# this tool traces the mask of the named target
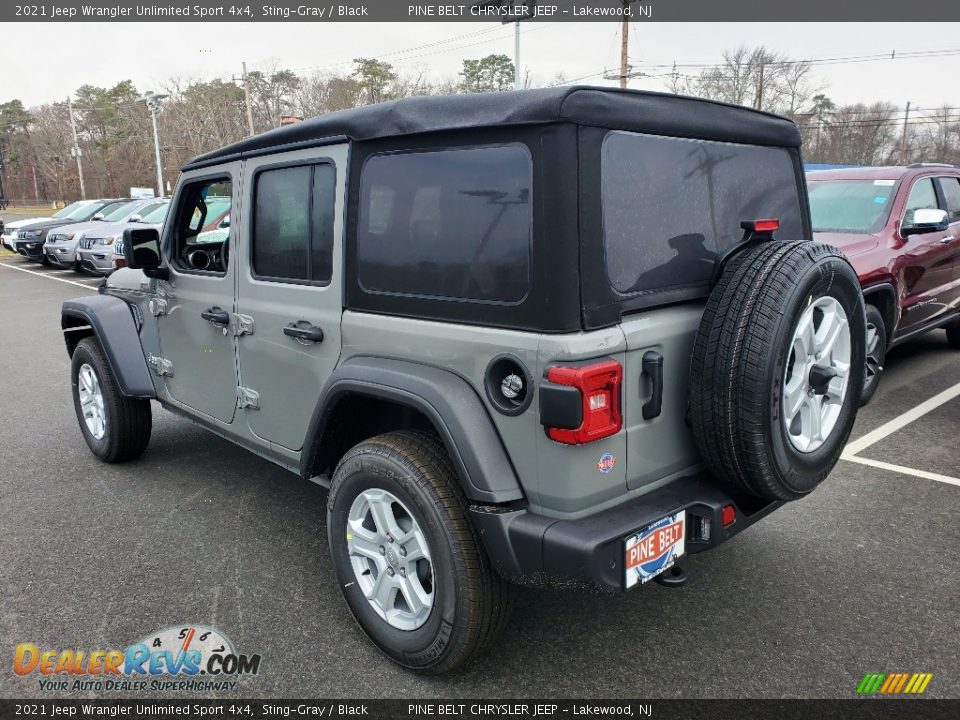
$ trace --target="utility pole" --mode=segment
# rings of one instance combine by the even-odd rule
[[[632,0],[622,0],[624,10],[624,14],[622,18],[621,35],[620,77],[619,80],[619,87],[624,90],[627,86],[627,81],[630,68],[628,62],[629,21],[629,17],[627,14],[629,5]]]
[[[520,64],[520,22],[518,21],[514,23],[515,32],[514,37],[514,65],[515,69],[514,80],[514,90],[518,90],[522,89],[521,71]]]
[[[145,101],[151,115],[154,139],[157,188],[157,197],[162,199],[165,195],[164,190],[162,168],[157,121],[156,115],[159,108],[159,101],[169,96],[167,95],[158,95],[149,91],[137,101]]]
[[[246,63],[245,60],[242,64],[243,73],[242,78],[244,89],[246,112],[248,122],[249,134],[252,137],[255,133],[252,112],[250,97],[248,78]]]
[[[761,110],[762,106],[764,86],[764,60],[762,56],[759,63],[758,82],[755,103],[755,107],[757,110]]]
[[[5,157],[4,153],[5,149],[3,138],[0,138],[0,200],[5,200],[5,196],[3,180],[5,172]]]
[[[907,155],[908,123],[910,114],[911,104],[908,100],[906,106],[901,142],[901,164],[906,165],[907,163]]]
[[[82,201],[86,199],[85,185],[82,164],[82,151],[79,145],[78,136],[73,112],[71,99],[68,96],[67,101],[68,110],[72,131],[74,145],[71,149],[71,153],[76,158],[79,180],[81,196]]]

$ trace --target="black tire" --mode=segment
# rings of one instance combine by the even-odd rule
[[[512,602],[512,587],[494,571],[467,516],[468,504],[442,445],[434,435],[416,431],[396,431],[374,437],[355,446],[342,458],[333,476],[327,509],[328,541],[336,575],[346,603],[362,630],[387,656],[404,667],[426,674],[438,674],[458,669],[483,650],[499,635],[508,620]],[[423,626],[404,631],[392,626],[375,611],[363,593],[347,552],[348,513],[356,497],[372,488],[388,491],[406,507],[419,525],[431,550],[433,606]]]
[[[860,402],[861,407],[867,404],[872,398],[878,388],[884,365],[887,346],[887,337],[884,319],[881,313],[875,306],[867,304],[865,313],[867,326],[867,337],[865,351],[866,355],[864,384]]]
[[[48,267],[52,265],[52,264],[48,256],[44,252],[40,257],[39,262],[44,266]]]
[[[91,336],[80,340],[72,355],[71,366],[71,382],[75,410],[83,437],[93,454],[103,461],[112,463],[126,461],[139,457],[148,445],[152,428],[152,414],[149,400],[124,397],[120,392],[109,364],[98,342]],[[82,411],[78,378],[80,369],[85,365],[89,366],[96,376],[103,399],[103,411],[105,419],[105,431],[103,437],[97,438],[88,427]]]
[[[950,345],[955,348],[960,348],[960,317],[951,322],[945,327],[947,340]]]
[[[803,453],[792,444],[782,413],[784,380],[791,363],[794,331],[806,307],[829,295],[843,308],[849,326],[850,368],[865,367],[865,318],[863,300],[857,275],[838,249],[813,242],[769,242],[744,249],[731,260],[709,298],[695,340],[690,372],[690,417],[696,444],[710,472],[734,490],[769,500],[793,500],[808,494],[827,476],[837,462],[855,420],[865,373],[850,371],[835,425],[819,447]]]

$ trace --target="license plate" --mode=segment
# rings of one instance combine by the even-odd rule
[[[663,518],[627,538],[625,542],[625,584],[628,589],[639,583],[644,583],[670,568],[685,551],[686,519],[685,510]]]

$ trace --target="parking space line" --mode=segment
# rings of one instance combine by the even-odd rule
[[[66,283],[87,289],[95,289],[95,286],[80,282],[54,276],[48,272],[39,272],[16,266],[6,262],[0,261],[0,267],[4,267],[35,275],[56,281]]]
[[[898,473],[945,483],[957,486],[960,486],[960,478],[956,478],[926,471],[897,465],[893,464],[861,457],[844,454],[841,459],[876,468]]]
[[[857,454],[943,404],[956,397],[960,396],[960,382],[927,400],[854,441],[847,444],[841,456],[845,459],[851,459]]]

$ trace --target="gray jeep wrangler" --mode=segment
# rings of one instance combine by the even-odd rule
[[[865,319],[858,277],[836,249],[812,243],[797,127],[788,120],[740,107],[663,94],[576,87],[479,95],[413,98],[335,113],[244,140],[185,164],[164,229],[127,230],[123,240],[126,263],[96,295],[64,302],[62,316],[79,427],[92,452],[107,463],[131,460],[145,451],[151,431],[151,400],[329,490],[326,528],[337,581],[360,628],[394,661],[423,672],[452,671],[490,644],[507,621],[513,584],[587,584],[621,592],[655,578],[666,586],[683,584],[678,558],[718,546],[788,501],[807,496],[831,471],[852,428],[863,383]]]

